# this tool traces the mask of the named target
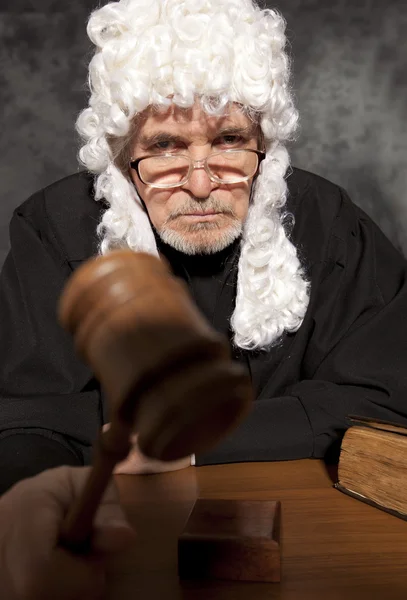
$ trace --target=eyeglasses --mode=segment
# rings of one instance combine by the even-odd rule
[[[166,153],[159,155],[146,156],[130,161],[130,167],[136,171],[138,176],[143,183],[154,188],[173,188],[183,186],[190,178],[194,170],[198,168],[204,168],[210,179],[215,182],[223,184],[231,184],[246,181],[257,174],[260,165],[266,155],[263,151],[248,149],[230,149],[211,154],[204,159],[194,160],[187,155]]]

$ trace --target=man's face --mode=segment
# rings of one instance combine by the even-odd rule
[[[167,189],[159,189],[148,186],[141,181],[134,169],[129,170],[136,188],[146,207],[152,224],[162,240],[178,250],[188,254],[210,254],[224,249],[240,236],[243,224],[248,214],[250,192],[253,179],[243,182],[231,184],[218,183],[211,180],[202,166],[193,170],[191,177],[182,187]],[[159,155],[165,153],[177,153],[188,155],[194,160],[206,158],[211,153],[229,149],[258,149],[258,127],[236,105],[232,105],[225,116],[219,117],[208,116],[197,101],[192,109],[185,111],[172,105],[167,112],[163,113],[148,109],[142,119],[132,146],[132,158],[136,159],[149,155]]]

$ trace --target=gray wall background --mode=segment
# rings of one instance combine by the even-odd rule
[[[392,241],[407,255],[407,38],[407,4],[405,0],[269,0],[268,6],[279,8],[288,22],[287,31],[294,68],[294,89],[301,116],[301,129],[298,141],[289,147],[294,165],[317,173],[345,187],[355,202],[370,214]],[[35,191],[58,179],[81,169],[76,160],[78,142],[74,129],[75,117],[87,103],[86,78],[93,47],[86,35],[86,21],[91,10],[104,3],[91,0],[64,2],[60,0],[0,0],[0,113],[1,125],[0,150],[0,266],[9,247],[8,225],[13,209]]]

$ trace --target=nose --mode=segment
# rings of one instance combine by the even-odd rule
[[[193,170],[190,178],[182,187],[187,190],[190,191],[193,196],[197,198],[207,199],[216,185],[216,183],[211,181],[203,166],[196,166]]]

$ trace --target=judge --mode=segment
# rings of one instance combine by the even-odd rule
[[[337,447],[353,413],[407,424],[407,347],[402,325],[407,311],[406,262],[366,214],[352,203],[344,189],[318,176],[292,166],[285,142],[294,139],[298,118],[290,90],[290,62],[285,51],[285,20],[276,10],[262,10],[250,0],[121,0],[93,11],[86,30],[97,49],[89,65],[90,103],[78,116],[77,127],[83,142],[78,155],[84,169],[37,192],[14,211],[10,227],[11,248],[0,279],[0,424],[0,482],[3,490],[18,480],[57,465],[87,465],[91,459],[91,446],[100,428],[109,422],[108,408],[99,382],[75,353],[72,341],[57,322],[56,307],[63,287],[74,270],[90,257],[122,247],[166,257],[176,276],[184,279],[197,306],[213,327],[228,338],[233,359],[242,363],[250,374],[255,395],[252,410],[243,423],[208,453],[187,458],[176,467],[232,462],[283,460],[325,456]],[[137,440],[132,454],[119,470],[133,473],[167,466],[147,463],[137,450]]]

